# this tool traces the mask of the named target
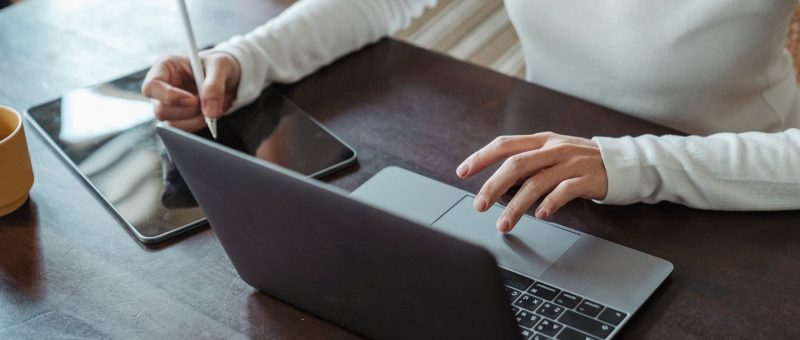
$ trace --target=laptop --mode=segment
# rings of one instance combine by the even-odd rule
[[[481,214],[472,209],[473,194],[398,167],[388,167],[371,178],[351,194],[229,148],[167,126],[159,126],[158,132],[176,165],[204,212],[241,278],[256,289],[368,337],[379,339],[433,338],[440,339],[605,339],[614,337],[674,268],[670,262],[563,226],[526,216],[508,235],[497,232],[494,225],[503,208],[500,204]]]

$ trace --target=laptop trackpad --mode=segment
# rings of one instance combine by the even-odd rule
[[[474,196],[466,195],[447,212],[433,223],[432,227],[447,234],[484,247],[490,251],[496,258],[499,264],[522,273],[538,277],[568,249],[581,235],[540,221],[525,215],[510,233],[503,234],[496,230],[496,223],[504,208],[499,205],[494,205],[489,211],[481,213],[476,211],[473,207]]]

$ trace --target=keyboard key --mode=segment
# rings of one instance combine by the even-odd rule
[[[581,298],[577,296],[567,292],[562,292],[554,301],[554,302],[563,306],[569,309],[573,308],[580,302]]]
[[[518,324],[525,327],[529,328],[533,328],[537,322],[541,319],[541,317],[531,312],[526,311],[522,310],[516,314],[516,319]]]
[[[540,334],[535,334],[531,340],[551,340],[551,339]]]
[[[614,327],[569,310],[567,310],[558,320],[566,325],[595,336],[602,338],[606,338],[614,329]]]
[[[551,300],[559,294],[560,290],[548,285],[544,284],[540,282],[536,282],[528,291],[528,292],[536,296],[546,300]]]
[[[624,320],[627,314],[610,308],[606,308],[597,318],[601,320],[616,326],[620,324],[620,322]]]
[[[525,291],[534,281],[531,279],[515,273],[501,268],[500,267],[502,279],[506,285],[510,286],[519,290]]]
[[[512,310],[513,314],[517,315],[516,314],[520,311],[520,308],[516,307],[513,307],[512,305]]]
[[[508,295],[511,304],[512,303],[516,300],[516,299],[521,293],[521,292],[515,289],[508,287],[504,287],[504,288]]]
[[[596,317],[604,307],[604,306],[589,300],[585,300],[575,309],[579,312],[592,317]]]
[[[542,319],[542,321],[536,326],[535,330],[548,336],[555,336],[564,326],[560,324],[551,320],[546,319]]]
[[[533,331],[524,328],[520,328],[521,334],[523,339],[525,340],[532,339],[530,338],[534,335]]]
[[[561,340],[597,340],[596,338],[589,336],[567,327],[558,335],[558,339]]]
[[[535,312],[543,316],[551,319],[555,319],[564,311],[563,307],[553,304],[546,302]]]
[[[541,304],[542,300],[539,299],[527,294],[522,294],[522,296],[515,301],[514,305],[532,311]]]

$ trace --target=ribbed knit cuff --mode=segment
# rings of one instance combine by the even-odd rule
[[[593,139],[599,146],[607,174],[608,182],[608,190],[605,199],[593,201],[603,204],[617,204],[622,205],[635,203],[641,201],[640,193],[643,184],[641,161],[637,151],[638,149],[632,136],[619,137],[621,138],[595,137]]]

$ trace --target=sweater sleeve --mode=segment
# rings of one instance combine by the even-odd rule
[[[656,136],[650,135],[616,138],[596,137],[608,175],[608,193],[605,199],[598,203],[617,204],[629,204],[637,202],[654,203],[664,200],[702,209],[735,210],[781,210],[800,209],[800,129],[790,129],[779,133],[750,132],[746,133],[722,133],[704,137]]]
[[[232,54],[240,64],[242,73],[236,99],[229,112],[254,101],[263,89],[272,82],[294,82],[348,53],[363,47],[409,25],[412,19],[420,15],[428,7],[434,6],[437,0],[303,0],[294,4],[278,16],[243,36],[236,36],[216,46],[215,50]]]

